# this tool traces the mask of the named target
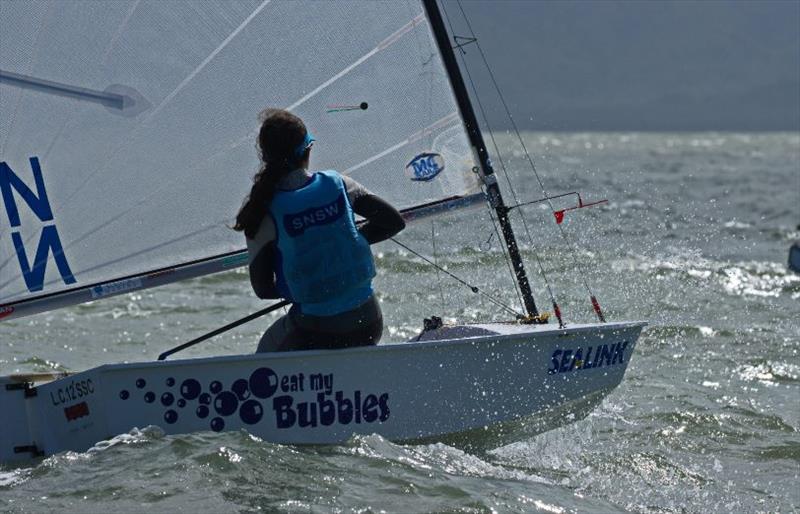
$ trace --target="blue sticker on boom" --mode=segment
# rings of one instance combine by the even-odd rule
[[[407,164],[406,170],[411,179],[415,181],[430,181],[444,170],[445,166],[443,156],[437,153],[423,153],[418,155]]]

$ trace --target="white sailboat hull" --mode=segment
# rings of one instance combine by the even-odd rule
[[[501,324],[449,327],[424,334],[423,341],[338,350],[261,354],[141,363],[106,365],[39,384],[36,377],[0,377],[0,406],[5,416],[0,422],[0,462],[18,461],[68,450],[82,451],[100,441],[139,427],[158,425],[169,435],[202,431],[244,430],[267,441],[291,444],[331,444],[344,442],[356,434],[376,433],[395,441],[430,440],[455,441],[468,445],[501,444],[522,433],[535,433],[563,423],[563,414],[570,413],[570,420],[578,419],[621,381],[644,323],[624,322],[565,327]]]

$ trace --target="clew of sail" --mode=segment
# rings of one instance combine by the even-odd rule
[[[233,268],[246,262],[242,236],[229,228],[258,165],[255,141],[257,111],[266,106],[283,106],[302,116],[317,138],[311,165],[343,171],[405,211],[408,219],[472,204],[482,199],[473,153],[434,38],[420,2],[316,1],[168,2],[139,0],[127,2],[0,2],[0,206],[0,319],[6,319]]]

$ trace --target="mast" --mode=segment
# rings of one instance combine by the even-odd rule
[[[436,0],[423,0],[424,7],[446,69],[470,142],[478,158],[490,205],[495,209],[510,257],[516,278],[522,294],[525,307],[529,316],[536,317],[538,313],[524,266],[508,215],[509,209],[505,206],[474,111],[472,106]]]

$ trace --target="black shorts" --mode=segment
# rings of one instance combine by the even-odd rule
[[[266,331],[258,345],[257,353],[263,352],[320,349],[336,349],[377,344],[382,336],[383,322],[381,310],[377,300],[373,294],[369,299],[355,309],[332,316],[314,316],[301,313],[299,306],[293,305],[288,313],[279,319]]]

